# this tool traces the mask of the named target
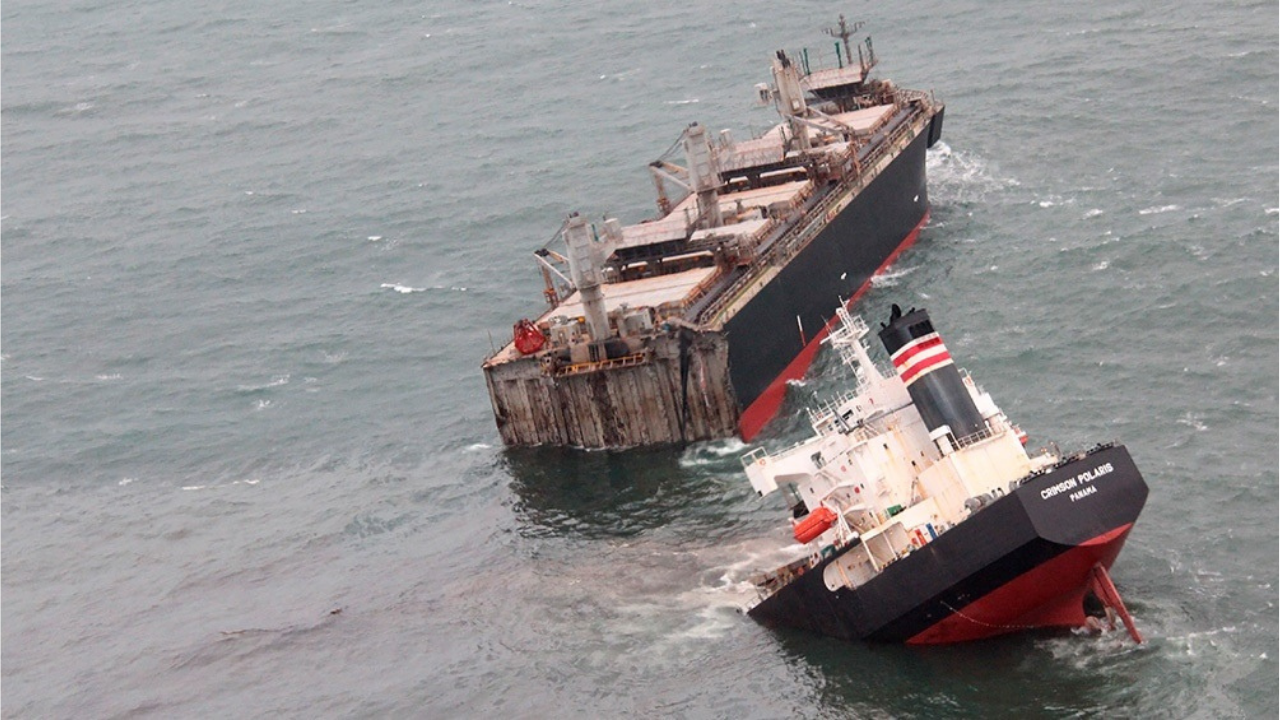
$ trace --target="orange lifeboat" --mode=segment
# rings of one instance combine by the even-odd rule
[[[793,526],[794,536],[799,543],[809,543],[830,528],[837,516],[835,512],[824,506],[819,507]]]
[[[514,346],[523,355],[528,355],[538,352],[544,345],[546,338],[530,320],[522,319],[513,326]]]

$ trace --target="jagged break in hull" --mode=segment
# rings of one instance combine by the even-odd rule
[[[870,281],[915,242],[929,215],[926,174],[926,151],[941,133],[942,116],[940,112],[874,180],[832,219],[815,240],[786,265],[753,299],[724,324],[729,344],[729,372],[742,412],[738,427],[743,438],[750,441],[776,413],[785,398],[787,380],[802,379],[834,321],[831,308],[842,298],[850,308],[870,287]]]
[[[505,445],[559,445],[606,448],[715,439],[738,434],[750,440],[776,412],[785,396],[786,382],[803,376],[832,320],[831,311],[841,300],[849,305],[869,288],[871,278],[914,242],[929,213],[924,152],[941,137],[944,107],[931,93],[905,89],[868,75],[877,61],[869,39],[853,54],[852,29],[842,20],[834,34],[843,40],[843,54],[832,67],[813,68],[809,51],[791,57],[779,50],[772,64],[774,84],[756,86],[762,102],[776,106],[782,123],[750,139],[735,140],[727,129],[712,138],[705,127],[691,123],[676,144],[684,149],[684,167],[665,155],[648,166],[658,192],[659,216],[627,227],[614,217],[591,223],[574,212],[555,237],[564,241],[564,253],[547,246],[535,252],[544,277],[548,311],[515,324],[512,340],[482,363],[498,430]]]

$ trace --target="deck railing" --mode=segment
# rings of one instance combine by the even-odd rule
[[[835,205],[845,198],[864,189],[880,172],[876,165],[891,151],[900,151],[914,135],[920,114],[918,110],[909,115],[893,129],[887,138],[870,149],[866,157],[861,159],[853,158],[857,172],[837,185],[812,207],[806,214],[808,221],[794,227],[754,261],[750,271],[745,274],[699,314],[697,321],[703,324],[713,324],[728,307],[741,298],[752,285],[759,281],[760,271],[770,267],[782,267],[804,248],[830,221],[828,215]]]

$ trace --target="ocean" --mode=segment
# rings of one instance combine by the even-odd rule
[[[5,718],[366,717],[924,718],[929,717],[1276,717],[1278,710],[1280,227],[1280,9],[1272,2],[977,3],[656,2],[627,7],[535,0],[472,3],[226,2],[10,0],[0,8],[2,175],[0,314],[2,708]],[[518,318],[539,313],[541,280],[531,255],[573,210],[635,222],[654,211],[647,165],[693,120],[744,137],[777,121],[753,100],[774,49],[831,49],[830,28],[842,11],[872,32],[882,75],[947,102],[943,141],[928,155],[932,223],[859,304],[868,321],[883,318],[891,304],[927,307],[954,355],[1032,438],[1073,450],[1113,439],[1128,445],[1152,493],[1112,574],[1147,642],[1136,646],[1125,635],[1021,634],[963,646],[918,648],[857,644],[760,627],[740,612],[753,595],[747,575],[783,560],[787,513],[780,498],[757,498],[740,470],[741,440],[621,452],[503,449],[478,365]],[[843,387],[845,371],[825,352],[758,442],[776,448],[805,437],[804,406]]]

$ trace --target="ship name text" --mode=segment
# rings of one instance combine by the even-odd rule
[[[1108,462],[1072,477],[1070,477],[1040,491],[1041,498],[1046,500],[1062,493],[1070,493],[1069,498],[1074,502],[1097,492],[1096,486],[1088,485],[1098,478],[1114,471],[1114,467]]]

